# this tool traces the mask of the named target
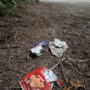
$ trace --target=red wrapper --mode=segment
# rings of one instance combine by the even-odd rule
[[[52,90],[52,83],[51,82],[47,82],[44,75],[42,74],[45,72],[46,68],[42,66],[42,67],[39,68],[29,73],[22,78],[19,83],[21,85],[22,89],[23,90]],[[61,81],[60,81],[58,77],[57,80],[58,85],[62,85]]]

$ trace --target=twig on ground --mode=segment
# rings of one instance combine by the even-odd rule
[[[8,49],[8,57],[9,63],[9,67],[10,69],[11,61],[11,56],[10,45],[9,44],[7,45]]]
[[[28,72],[28,71],[24,65],[22,65],[25,71]]]
[[[10,46],[10,48],[17,49],[15,48],[20,48],[20,46]],[[5,46],[1,46],[3,47],[0,47],[0,49],[7,49],[9,47]]]
[[[60,63],[58,63],[49,70],[51,70],[55,69]]]
[[[84,59],[86,60],[80,60],[79,63],[83,63],[88,62],[88,59]]]
[[[64,72],[64,67],[61,60],[59,60],[59,63],[61,67],[61,71],[63,76],[63,79],[66,85],[68,85],[67,80],[66,82],[66,78]]]
[[[88,62],[88,59],[84,59],[86,60],[78,60],[77,62],[80,63]],[[76,62],[75,60],[75,59],[68,57],[68,60],[72,62]]]
[[[81,76],[82,73],[72,67],[69,67],[72,69],[76,72],[80,74]]]
[[[68,68],[72,69],[76,72],[80,74],[83,74],[74,68],[73,67],[71,63],[72,62],[73,62],[74,65],[80,69],[77,64],[77,61],[73,59],[68,57],[69,62],[70,61],[72,61],[67,64],[69,65]],[[75,65],[75,63],[76,63],[76,64]]]

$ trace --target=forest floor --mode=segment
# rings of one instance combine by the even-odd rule
[[[20,88],[19,81],[24,75],[42,66],[46,66],[47,68],[51,68],[61,60],[64,59],[63,64],[63,70],[61,68],[62,68],[60,65],[55,68],[54,71],[57,76],[60,77],[61,81],[62,81],[64,86],[60,87],[56,85],[54,86],[54,90],[62,90],[62,88],[68,85],[70,81],[74,81],[79,80],[86,86],[85,90],[90,90],[90,3],[74,4],[58,3],[60,4],[55,3],[51,4],[52,3],[32,3],[28,4],[22,5],[17,8],[16,7],[11,15],[7,15],[3,17],[0,17],[0,88],[4,88],[0,90],[8,90],[11,88]],[[33,46],[33,42],[38,42],[42,40],[44,40],[48,42],[53,40],[53,39],[57,38],[66,42],[68,42],[67,43],[69,47],[65,54],[60,58],[54,57],[46,46],[42,52],[42,55],[36,58],[32,58],[30,55],[30,50]],[[63,72],[63,74],[62,75],[62,70]]]

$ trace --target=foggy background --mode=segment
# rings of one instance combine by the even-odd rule
[[[74,3],[82,2],[80,3],[86,2],[90,2],[90,0],[41,0],[39,1],[48,2],[76,2]]]

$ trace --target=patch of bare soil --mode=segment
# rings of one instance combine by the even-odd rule
[[[57,63],[61,60],[63,59],[62,63],[63,67],[61,66],[56,67],[54,70],[58,77],[60,77],[62,82],[63,82],[63,86],[62,87],[58,87],[57,85],[54,86],[54,90],[62,90],[62,88],[68,85],[70,81],[76,81],[77,79],[81,81],[82,83],[86,85],[86,86],[85,90],[90,90],[90,5],[89,3],[79,4],[68,4],[62,3],[58,4],[42,3],[30,3],[32,4],[28,4],[20,6],[16,9],[14,11],[12,15],[3,17],[0,17],[0,88],[4,88],[8,90],[10,89],[8,88],[20,88],[18,81],[19,83],[19,81],[24,75],[41,66],[46,66],[47,68],[51,68]],[[42,55],[36,58],[34,58],[30,57],[29,53],[29,49],[33,47],[32,43],[35,42],[42,41],[40,40],[52,41],[55,38],[68,42],[69,48],[65,54],[64,55],[64,56],[59,59],[53,56],[52,55],[47,47],[42,51]],[[5,89],[0,89],[3,90]],[[72,89],[75,90],[77,89]]]

